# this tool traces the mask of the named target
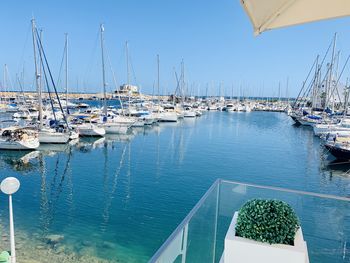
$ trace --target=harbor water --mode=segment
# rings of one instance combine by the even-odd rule
[[[127,135],[115,135],[100,139],[80,139],[67,145],[41,145],[38,151],[30,152],[0,151],[1,179],[13,175],[21,181],[21,189],[13,196],[18,262],[146,262],[166,239],[217,178],[343,196],[350,196],[349,164],[334,164],[311,129],[293,125],[293,121],[284,113],[257,112],[243,113],[207,112],[200,118],[188,118],[175,123],[161,123],[153,127],[135,128]],[[1,249],[8,249],[8,208],[6,196],[2,194],[0,198]]]

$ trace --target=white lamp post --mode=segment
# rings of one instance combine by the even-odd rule
[[[8,195],[9,195],[9,211],[10,229],[10,233],[11,253],[11,263],[16,263],[15,241],[14,232],[13,212],[12,201],[12,194],[16,193],[20,187],[20,183],[18,179],[13,177],[6,177],[1,183],[0,188],[2,192]]]

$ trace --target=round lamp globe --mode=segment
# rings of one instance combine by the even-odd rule
[[[6,194],[9,195],[11,195],[18,191],[19,187],[20,187],[20,183],[18,179],[14,177],[7,177],[1,182],[0,187],[1,191]]]

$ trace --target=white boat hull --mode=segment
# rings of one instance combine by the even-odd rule
[[[157,121],[153,118],[149,116],[147,116],[143,118],[144,124],[145,125],[151,125]]]
[[[184,117],[187,118],[192,118],[196,117],[196,112],[194,111],[184,111]]]
[[[97,137],[101,137],[105,135],[106,133],[105,129],[101,127],[97,127],[96,125],[82,125],[77,128],[80,136]]]
[[[106,134],[125,134],[129,131],[128,130],[129,127],[123,124],[113,123],[103,123],[105,124],[100,124],[99,127],[103,128],[105,130]]]
[[[305,120],[301,118],[298,118],[299,123],[302,125],[307,126],[311,126],[312,127],[317,124],[317,123]]]
[[[48,131],[39,131],[38,135],[40,144],[41,143],[57,143],[61,144],[62,143],[66,143],[69,141],[70,135],[69,133],[64,133]]]
[[[165,112],[160,115],[160,120],[158,121],[165,122],[177,122],[178,120],[178,118],[176,112]]]
[[[0,137],[0,149],[3,150],[33,150],[38,148],[40,144],[38,139],[37,138],[35,139],[23,141],[9,141],[5,139],[1,139]]]

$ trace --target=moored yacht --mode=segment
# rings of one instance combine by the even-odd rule
[[[229,112],[233,112],[234,111],[234,107],[233,103],[228,103],[225,108],[225,111]]]
[[[1,134],[0,139],[0,149],[13,150],[33,150],[39,147],[40,144],[38,139],[38,135],[35,131],[28,129],[16,127],[12,127],[1,130],[0,129]]]
[[[185,107],[184,113],[184,117],[187,118],[192,118],[196,117],[196,112],[194,110],[193,111],[191,107]]]

